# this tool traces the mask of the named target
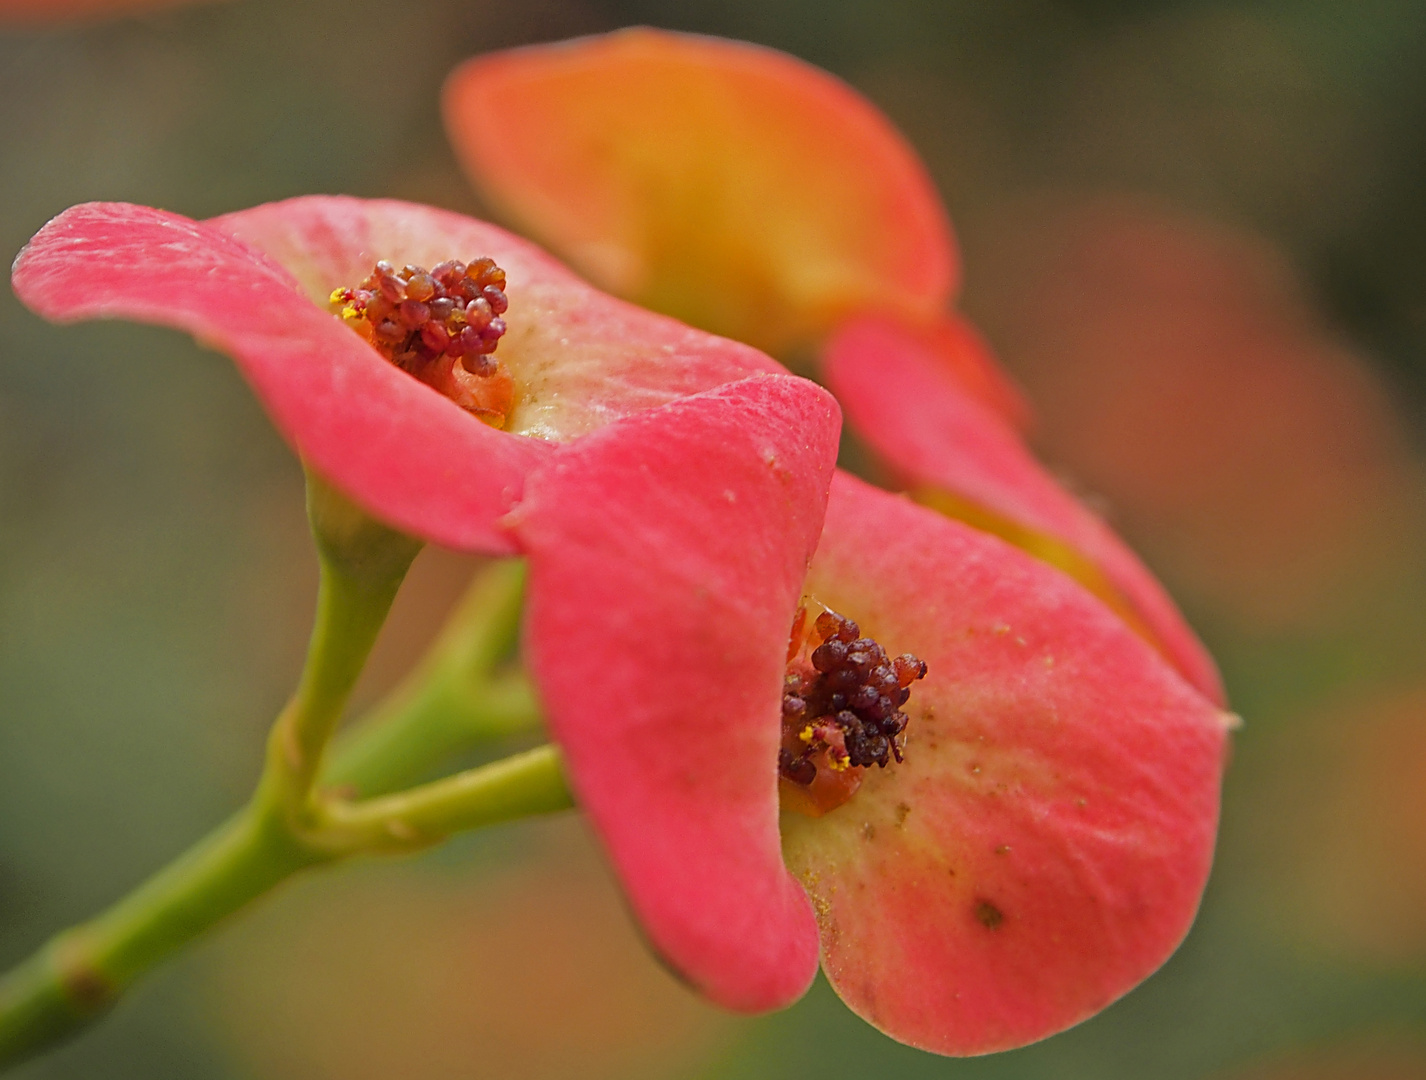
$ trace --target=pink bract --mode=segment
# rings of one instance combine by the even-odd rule
[[[572,786],[605,843],[651,942],[697,987],[725,1007],[753,1011],[787,1005],[803,993],[816,970],[817,936],[808,900],[782,866],[777,827],[778,718],[789,630],[821,527],[837,443],[840,415],[831,396],[805,380],[753,379],[628,419],[579,441],[533,479],[513,518],[515,531],[531,559],[525,650],[556,736],[568,758]]]

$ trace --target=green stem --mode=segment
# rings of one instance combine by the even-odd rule
[[[350,804],[316,792],[315,774],[328,784],[372,795],[392,791],[478,741],[538,727],[539,710],[527,678],[517,670],[492,672],[514,647],[523,592],[523,567],[516,561],[492,564],[479,576],[416,673],[336,746],[319,775],[325,745],[414,549],[388,534],[374,533],[329,493],[316,493],[313,518],[322,560],[317,621],[299,689],[274,726],[264,778],[248,807],[107,912],[62,934],[0,980],[0,1069],[39,1051],[95,1020],[136,979],[225,917],[302,869],[360,854],[405,852],[437,842],[458,831],[571,806],[557,751],[547,746],[393,795]]]
[[[298,689],[273,726],[264,773],[250,805],[108,911],[60,935],[0,980],[0,1069],[23,1059],[84,1026],[104,1011],[140,976],[230,914],[304,868],[362,854],[409,851],[437,842],[459,831],[572,806],[557,750],[547,746],[395,794],[388,794],[474,742],[538,727],[539,711],[532,688],[519,670],[496,670],[515,647],[525,574],[519,562],[495,563],[481,574],[417,672],[339,745],[323,768],[333,730],[419,544],[374,522],[318,480],[309,476],[309,510],[320,559],[319,609]],[[376,797],[353,803],[318,790],[322,783]]]
[[[498,672],[494,670],[514,649],[522,606],[525,573],[522,561],[508,560],[492,563],[479,573],[422,663],[389,697],[336,742],[322,783],[365,796],[383,794],[421,779],[430,769],[479,742],[530,731],[539,727],[541,712],[528,678],[518,669]]]
[[[17,1063],[87,1025],[103,1013],[140,976],[226,917],[301,869],[357,855],[408,852],[437,843],[455,833],[518,818],[563,810],[573,805],[557,750],[548,745],[406,791],[358,803],[318,803],[319,826],[300,839],[257,800],[133,893],[90,922],[64,932],[0,980],[0,1068]]]
[[[477,687],[458,684],[447,678],[437,678],[400,696],[377,710],[347,737],[335,744],[329,765],[322,773],[322,782],[350,795],[375,796],[402,788],[428,775],[431,769],[480,742],[537,729],[541,719],[540,708],[527,678],[520,672],[510,672]]]
[[[320,856],[293,842],[291,835],[249,807],[124,899],[90,922],[62,933],[0,981],[0,1067],[19,1061],[79,1028],[103,1013],[138,976],[182,947],[207,928]]]
[[[356,803],[333,802],[324,809],[325,835],[331,836],[337,849],[355,853],[398,852],[416,850],[442,841],[456,833],[520,818],[567,809],[573,806],[559,753],[552,745],[543,746],[404,791]]]
[[[275,722],[268,743],[267,767],[256,798],[285,816],[293,827],[300,829],[327,746],[420,543],[375,522],[316,477],[308,475],[308,510],[319,558],[319,586],[316,617],[307,660],[295,694]]]
[[[0,981],[0,1066],[19,1060],[83,1025],[111,1004],[131,982],[225,916],[302,867],[333,857],[310,833],[321,809],[311,792],[327,744],[419,543],[375,522],[318,479],[308,475],[308,509],[319,555],[321,577],[315,626],[298,689],[273,726],[263,777],[249,807],[118,904],[89,922],[57,936],[36,955]]]

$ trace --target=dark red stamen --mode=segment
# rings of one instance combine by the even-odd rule
[[[861,635],[857,623],[832,611],[824,611],[813,624],[820,643],[811,652],[809,662],[797,658],[802,649],[792,650],[782,703],[784,737],[779,759],[780,775],[804,787],[816,780],[819,760],[834,770],[886,765],[892,760],[903,761],[904,734],[910,718],[900,708],[909,700],[909,684],[926,676],[927,664],[909,653],[891,660],[880,643]],[[805,613],[800,610],[793,629],[795,639],[805,622]]]

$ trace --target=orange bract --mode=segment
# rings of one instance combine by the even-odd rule
[[[461,161],[492,201],[606,289],[709,329],[778,353],[808,344],[848,312],[875,308],[920,321],[940,311],[956,291],[959,265],[950,226],[926,171],[904,139],[873,106],[836,78],[784,54],[743,43],[641,29],[568,43],[517,50],[474,59],[452,73],[445,94],[446,122]]]

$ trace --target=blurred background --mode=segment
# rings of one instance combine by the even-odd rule
[[[845,1010],[823,983],[785,1014],[736,1020],[698,1003],[648,958],[577,818],[508,827],[408,862],[364,864],[295,883],[144,984],[92,1033],[15,1073],[26,1080],[272,1080],[901,1077],[1139,1080],[1415,1080],[1426,1077],[1426,96],[1426,8],[1416,0],[537,0],[229,0],[82,23],[0,25],[0,250],[8,260],[49,216],[88,198],[136,201],[202,217],[308,191],[399,196],[481,214],[446,147],[435,106],[442,76],[470,53],[642,22],[766,42],[840,73],[890,114],[927,158],[961,234],[968,277],[964,303],[1039,407],[1038,449],[1120,528],[1168,583],[1223,664],[1234,706],[1246,719],[1228,778],[1220,855],[1199,922],[1181,951],[1145,986],[1080,1028],[1019,1052],[966,1062],[940,1059],[890,1043]],[[298,469],[228,363],[173,333],[113,323],[58,330],[31,316],[0,291],[0,965],[129,889],[240,804],[257,774],[265,729],[298,672],[315,589]],[[417,656],[473,566],[431,550],[420,558],[358,696],[369,702]]]

